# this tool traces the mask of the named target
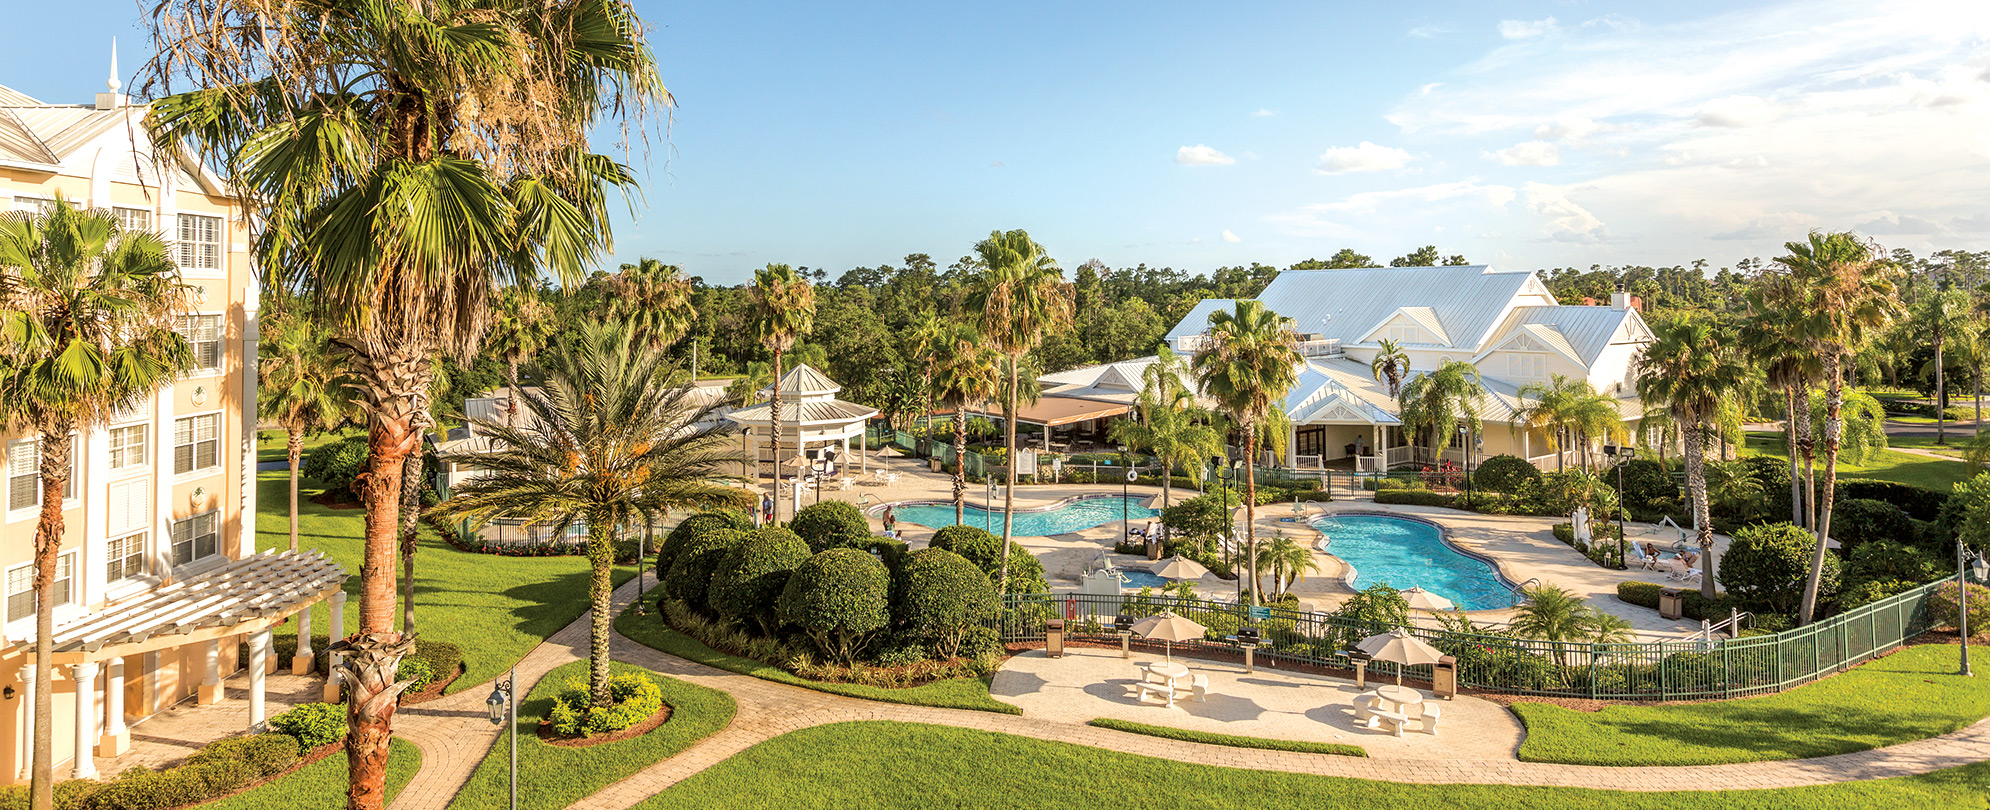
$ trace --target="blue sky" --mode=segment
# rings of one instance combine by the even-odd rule
[[[648,176],[637,217],[619,222],[615,261],[655,254],[715,281],[734,281],[770,261],[842,270],[926,252],[945,265],[993,228],[1026,228],[1068,268],[1095,257],[1118,267],[1142,262],[1197,271],[1254,261],[1281,265],[1349,246],[1384,260],[1422,244],[1511,267],[1666,264],[1770,255],[1811,228],[1857,228],[1893,248],[1990,247],[1990,4],[1958,0],[1614,3],[1610,2],[967,4],[637,3],[679,108],[644,156]],[[9,19],[39,34],[0,51],[0,82],[49,101],[86,101],[105,76],[109,37],[119,37],[127,75],[138,67],[146,45],[132,0],[10,4]]]

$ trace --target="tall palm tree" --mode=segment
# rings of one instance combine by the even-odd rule
[[[1255,538],[1255,466],[1260,429],[1297,381],[1297,370],[1302,360],[1296,348],[1291,319],[1272,312],[1255,300],[1238,300],[1231,311],[1216,310],[1209,317],[1208,338],[1191,362],[1203,392],[1229,413],[1244,439],[1246,536],[1242,552],[1250,570],[1252,604],[1260,604],[1257,545]]]
[[[1189,382],[1192,372],[1184,358],[1163,343],[1157,350],[1155,361],[1142,370],[1142,390],[1153,402],[1172,407],[1194,405],[1194,393]]]
[[[1668,410],[1683,439],[1687,491],[1703,568],[1702,596],[1714,597],[1713,534],[1709,509],[1704,440],[1707,422],[1740,385],[1744,372],[1729,337],[1704,317],[1682,315],[1651,323],[1654,341],[1646,346],[1639,364],[1638,394],[1647,407]]]
[[[675,371],[657,346],[639,337],[639,330],[620,323],[586,323],[549,354],[544,392],[524,396],[530,427],[516,427],[496,419],[472,418],[477,429],[493,437],[491,452],[447,452],[440,460],[475,465],[480,471],[434,510],[437,515],[481,525],[501,516],[548,527],[557,536],[576,524],[586,527],[590,577],[591,626],[589,687],[595,708],[609,707],[612,572],[616,537],[648,525],[664,510],[720,506],[748,508],[753,498],[731,471],[741,462],[736,443],[707,419],[717,404],[698,405],[691,385],[669,383]]]
[[[39,434],[40,511],[35,529],[33,587],[36,609],[31,797],[35,808],[52,808],[52,586],[65,529],[62,502],[71,482],[71,433],[85,434],[133,407],[195,363],[190,347],[173,329],[178,316],[191,309],[190,287],[181,284],[164,242],[154,234],[120,232],[117,216],[105,211],[81,211],[59,198],[51,211],[31,217],[20,211],[0,218],[0,426],[17,425]]]
[[[1951,289],[1934,292],[1923,297],[1912,314],[1915,327],[1926,335],[1934,351],[1934,358],[1929,368],[1935,381],[1937,444],[1946,444],[1947,406],[1948,402],[1945,372],[1945,348],[1950,342],[1960,340],[1966,349],[1970,346],[1977,331],[1976,312],[1968,294],[1961,290]]]
[[[1476,404],[1482,391],[1478,369],[1469,362],[1453,361],[1443,364],[1435,371],[1418,376],[1408,382],[1402,389],[1401,420],[1405,430],[1428,438],[1432,461],[1437,458],[1461,425],[1474,436],[1481,429],[1481,421]]]
[[[997,593],[1007,593],[1009,548],[1013,531],[1013,507],[1018,452],[1016,418],[1023,383],[1017,378],[1024,356],[1037,346],[1052,327],[1070,319],[1073,295],[1051,256],[1022,229],[994,231],[974,248],[985,269],[974,279],[965,301],[966,311],[979,313],[979,330],[989,345],[1007,359],[1003,403],[1007,458],[1005,476],[1002,560]]]
[[[951,322],[931,344],[932,350],[925,366],[930,383],[930,395],[936,404],[952,411],[954,461],[953,490],[956,523],[963,523],[966,487],[965,461],[967,437],[967,408],[972,403],[985,401],[997,385],[996,353],[981,341],[978,330],[972,324]]]
[[[691,284],[678,267],[649,257],[640,257],[636,263],[621,265],[619,272],[608,279],[612,295],[610,309],[612,315],[631,324],[636,339],[661,349],[667,349],[683,337],[697,321],[698,314],[691,300]]]
[[[1113,422],[1107,437],[1137,451],[1150,454],[1162,463],[1163,507],[1171,505],[1171,482],[1173,469],[1189,470],[1199,477],[1204,460],[1223,453],[1222,436],[1213,427],[1196,422],[1184,404],[1160,402],[1158,390],[1142,391],[1136,404],[1140,420],[1124,419]]]
[[[783,431],[780,390],[784,354],[795,346],[796,341],[811,331],[816,308],[814,291],[807,279],[785,264],[770,264],[755,273],[755,283],[750,290],[753,312],[753,326],[757,341],[772,353],[773,361],[770,406],[771,440],[777,494],[774,517],[778,520],[780,472],[784,460],[781,455]]]
[[[1781,391],[1785,400],[1785,436],[1791,476],[1792,522],[1803,527],[1813,527],[1810,504],[1814,503],[1814,467],[1809,460],[1814,448],[1810,426],[1809,391],[1822,375],[1822,364],[1799,337],[1804,317],[1787,288],[1789,277],[1773,274],[1760,278],[1747,297],[1750,314],[1749,328],[1741,331],[1740,338],[1748,357],[1760,370],[1764,383]]]
[[[510,390],[505,419],[507,425],[515,427],[521,393],[518,368],[525,360],[538,356],[550,339],[554,325],[552,310],[530,288],[508,288],[501,293],[494,313],[486,350],[505,364],[507,384]]]
[[[1516,412],[1517,426],[1523,430],[1542,430],[1546,435],[1550,449],[1556,452],[1557,470],[1564,469],[1564,450],[1575,436],[1581,416],[1580,407],[1585,393],[1593,394],[1594,390],[1587,380],[1573,380],[1561,374],[1553,374],[1547,383],[1531,383],[1520,387],[1517,392],[1518,396],[1529,403]]]
[[[348,805],[356,810],[382,807],[399,661],[413,641],[394,629],[394,564],[405,461],[429,425],[429,359],[440,350],[467,362],[482,340],[494,289],[550,275],[572,285],[610,240],[608,194],[635,186],[633,170],[590,150],[589,134],[606,119],[648,133],[651,112],[671,103],[643,37],[645,26],[627,0],[522,3],[481,0],[371,0],[367,2],[182,0],[154,5],[149,21],[157,57],[149,67],[148,88],[166,92],[147,117],[157,146],[189,144],[256,208],[256,256],[266,287],[295,289],[324,315],[351,356],[359,404],[368,419],[369,461],[358,634],[336,644],[348,693]],[[175,83],[196,88],[172,95]]]
[[[1615,398],[1596,390],[1586,380],[1576,387],[1572,422],[1578,446],[1582,455],[1582,466],[1586,469],[1596,469],[1590,453],[1597,439],[1606,443],[1627,441],[1629,434]]]
[[[1825,452],[1824,483],[1818,499],[1817,541],[1798,619],[1807,624],[1814,616],[1829,534],[1840,446],[1845,383],[1842,361],[1890,323],[1899,309],[1894,279],[1900,272],[1886,252],[1847,233],[1825,234],[1813,231],[1807,241],[1785,243],[1789,254],[1775,258],[1775,264],[1792,282],[1782,287],[1795,295],[1798,310],[1805,313],[1799,337],[1821,360],[1825,390],[1824,448]]]
[[[263,318],[262,338],[258,348],[258,416],[277,424],[285,433],[289,475],[290,551],[299,550],[299,480],[303,442],[307,435],[332,429],[351,413],[347,371],[331,348],[331,336],[303,313],[279,312]]]
[[[1378,343],[1378,349],[1371,363],[1371,371],[1375,380],[1385,382],[1390,398],[1399,398],[1403,378],[1409,368],[1410,358],[1395,340],[1381,339]]]

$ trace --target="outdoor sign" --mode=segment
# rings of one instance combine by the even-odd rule
[[[1255,620],[1264,620],[1270,618],[1270,611],[1268,607],[1264,606],[1250,606],[1248,614],[1250,619]]]
[[[1021,447],[1016,454],[1016,475],[1035,475],[1037,471],[1037,456],[1036,451]]]

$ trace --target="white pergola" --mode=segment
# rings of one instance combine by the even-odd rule
[[[112,757],[128,748],[129,736],[123,713],[124,657],[203,643],[206,661],[197,701],[202,704],[218,703],[222,693],[219,671],[220,642],[225,638],[249,634],[250,660],[243,665],[249,675],[250,728],[265,723],[264,685],[270,651],[270,628],[329,596],[333,628],[342,627],[345,569],[318,552],[263,552],[165,586],[130,601],[53,629],[51,665],[69,666],[76,686],[75,778],[94,777],[93,749]],[[96,678],[100,669],[106,670],[105,703],[102,719],[97,713]],[[13,644],[13,651],[34,659],[34,639]],[[300,632],[298,656],[310,657],[309,632]],[[27,700],[32,701],[33,680],[29,680]],[[101,721],[102,739],[94,734]]]
[[[852,441],[857,441],[856,456],[860,465],[867,468],[865,429],[868,420],[878,415],[877,409],[835,398],[841,385],[804,363],[787,372],[781,379],[782,453],[789,458],[772,458],[772,410],[770,401],[731,411],[724,417],[742,427],[742,446],[753,463],[752,476],[757,479],[763,462],[776,464],[776,476],[781,474],[780,465],[809,448],[841,445],[843,458],[851,458]],[[764,398],[771,395],[771,386],[758,392]]]

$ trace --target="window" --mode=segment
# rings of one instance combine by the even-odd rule
[[[1387,328],[1387,338],[1399,344],[1415,344],[1423,342],[1421,330],[1415,326],[1393,325]]]
[[[195,315],[181,318],[177,331],[190,345],[197,371],[212,371],[219,369],[221,350],[221,318],[217,315]]]
[[[182,268],[200,270],[216,270],[221,268],[221,219],[217,217],[182,214],[178,216],[178,263]]]
[[[115,583],[144,573],[144,552],[146,536],[143,532],[110,540],[106,547],[106,581]]]
[[[110,468],[115,471],[144,465],[147,459],[147,425],[140,424],[123,427],[114,428],[109,431],[110,443]]]
[[[209,414],[178,419],[175,423],[174,474],[182,474],[219,466],[219,414]]]
[[[215,555],[218,551],[218,512],[208,512],[175,522],[172,526],[173,562],[176,566],[188,564]]]
[[[33,588],[34,568],[32,563],[7,570],[7,621],[13,621],[33,616],[35,612],[35,596]],[[58,606],[67,604],[71,601],[75,555],[72,551],[57,558],[55,577],[50,589],[51,604]]]
[[[27,509],[37,506],[39,501],[38,449],[34,439],[23,439],[9,443],[7,447],[7,470],[8,482],[7,507],[9,511]]]
[[[154,232],[153,215],[152,210],[141,208],[113,207],[113,212],[116,217],[120,230],[125,233],[135,233]]]
[[[113,483],[108,489],[108,533],[119,534],[140,531],[150,527],[152,510],[149,481],[145,477]]]
[[[35,215],[40,215],[52,212],[55,208],[56,202],[52,199],[25,197],[16,196],[14,200],[14,210],[25,212]]]
[[[1546,376],[1545,362],[1547,358],[1543,355],[1531,354],[1508,354],[1508,376],[1515,378],[1541,378]]]

